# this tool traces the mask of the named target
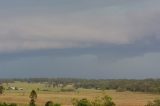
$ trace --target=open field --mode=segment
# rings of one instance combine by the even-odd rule
[[[104,91],[91,89],[78,89],[77,91],[73,92],[62,92],[58,91],[58,87],[57,89],[53,88],[49,88],[48,87],[49,91],[37,91],[38,97],[37,101],[35,102],[39,105],[37,106],[44,106],[45,102],[51,100],[54,102],[59,103],[60,103],[64,106],[69,106],[73,104],[71,102],[72,98],[87,98],[91,100],[98,96],[102,96],[105,94],[106,94],[112,97],[117,106],[144,106],[147,102],[160,97],[159,95],[153,94],[138,93],[132,92],[117,92],[113,90],[108,90]],[[8,84],[10,85],[19,87],[23,87],[25,89],[22,91],[6,90],[3,95],[0,96],[0,102],[14,103],[18,103],[21,106],[25,105],[24,106],[28,104],[30,100],[29,98],[29,94],[32,89],[36,89],[38,88],[43,89],[45,88],[44,84],[30,83],[25,83],[15,82],[17,83]],[[5,87],[8,85],[4,84]]]

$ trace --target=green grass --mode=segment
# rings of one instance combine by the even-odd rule
[[[52,91],[60,91],[60,88],[46,87],[46,84],[42,83],[34,83],[22,82],[16,81],[13,83],[3,84],[3,85],[5,88],[6,89],[10,86],[11,87],[12,86],[20,88],[21,88],[25,89],[23,91],[19,91],[18,89],[18,91],[12,90],[6,90],[6,92],[30,92],[31,90],[35,90],[39,89],[41,92],[45,92],[45,90]]]

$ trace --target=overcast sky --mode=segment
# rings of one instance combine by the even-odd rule
[[[132,78],[160,78],[160,0],[1,0],[0,3],[0,78],[17,78],[40,77],[62,77],[85,78],[103,78],[107,79]]]

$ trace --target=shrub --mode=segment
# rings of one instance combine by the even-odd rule
[[[0,106],[16,106],[18,105],[14,103],[8,104],[4,103],[0,103]]]
[[[47,101],[49,102],[46,102],[45,106],[61,106],[61,104],[55,103],[55,104],[51,101]]]
[[[90,102],[90,101],[86,99],[76,100],[78,99],[73,99],[72,104],[73,102],[73,106],[116,106],[114,102],[113,103],[112,98],[106,95],[106,96],[100,98],[96,98],[96,99]]]
[[[52,105],[54,106],[61,106],[61,104],[56,103],[54,104]]]
[[[73,99],[72,104],[73,102],[73,106],[91,106],[91,105],[90,101],[85,98],[84,98],[80,100],[76,99]]]
[[[53,102],[51,101],[47,101],[49,102],[46,102],[45,106],[53,106]]]
[[[160,106],[160,99],[157,99],[152,102],[148,102],[148,104],[144,106]]]
[[[97,98],[93,101],[92,102],[92,106],[116,106],[114,102],[113,103],[112,98],[106,95],[104,97],[98,98]]]
[[[17,106],[17,104],[13,103],[12,103],[8,106]]]

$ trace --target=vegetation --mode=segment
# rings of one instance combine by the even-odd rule
[[[92,102],[93,106],[115,106],[115,104],[112,100],[112,98],[106,95],[106,96],[103,97],[99,99],[99,98],[96,99]]]
[[[0,87],[0,94],[3,94],[4,88],[1,84]]]
[[[14,103],[8,104],[4,103],[0,103],[0,106],[16,106],[18,105]]]
[[[113,103],[112,98],[106,95],[106,96],[99,98],[94,99],[96,100],[90,101],[88,99],[84,98],[80,100],[74,99],[73,100],[73,106],[116,106],[114,102]]]
[[[49,102],[46,102],[45,106],[53,106],[53,102],[51,101],[47,101]]]
[[[113,89],[121,92],[124,91],[141,92],[158,93],[160,93],[160,79],[150,79],[138,80],[134,80],[120,79],[114,80],[108,79],[110,80],[105,79],[101,79],[97,80],[93,79],[80,79],[62,78],[55,78],[51,79],[45,78],[32,78],[30,79],[8,79],[10,80],[5,79],[1,79],[0,81],[6,83],[17,81],[32,83],[45,83],[46,85],[46,87],[51,88],[59,87],[60,84],[61,86],[61,91],[75,91],[75,89],[80,88],[91,89],[106,90],[110,89],[109,90]],[[71,88],[66,88],[67,84],[68,85],[71,84],[75,86]]]
[[[29,97],[30,97],[31,100],[30,101],[29,106],[36,106],[35,102],[37,98],[37,94],[35,90],[32,90]]]
[[[91,106],[91,105],[90,101],[85,98],[84,98],[80,100],[74,99],[73,100],[73,106]]]
[[[71,106],[71,99],[73,98],[77,98],[77,100],[81,103],[78,105],[87,105],[85,104],[92,106],[102,106],[113,105],[117,104],[117,106],[159,106],[157,101],[150,102],[146,105],[147,101],[153,100],[154,99],[159,97],[159,95],[153,93],[160,93],[160,81],[159,79],[155,79],[133,80],[117,80],[108,80],[100,79],[102,80],[87,79],[89,80],[83,79],[44,79],[39,78],[37,79],[16,79],[15,81],[10,79],[11,80],[4,80],[4,82],[1,79],[0,82],[3,82],[1,85],[3,89],[2,90],[2,94],[4,90],[5,90],[4,94],[0,96],[0,101],[4,106],[3,102],[16,103],[17,103],[17,106],[27,106],[28,100],[28,94],[30,93],[29,98],[31,99],[29,105],[32,106],[38,106],[49,105],[54,106],[67,105]],[[112,98],[108,97],[102,99],[102,93],[104,94],[110,95],[116,103],[112,102]],[[47,105],[46,101],[51,100]],[[37,98],[37,93],[39,94],[38,99]],[[100,98],[94,98],[98,96]],[[62,103],[60,104],[54,104],[56,103]],[[128,92],[128,91],[132,91],[133,92]],[[11,105],[9,104],[4,104],[7,105]],[[30,94],[31,89],[32,91]],[[11,89],[14,88],[16,89]]]
[[[50,101],[46,102],[45,106],[61,106],[61,104],[55,103],[51,102],[53,101]]]
[[[160,99],[157,99],[152,102],[148,102],[148,104],[144,106],[160,106]]]

